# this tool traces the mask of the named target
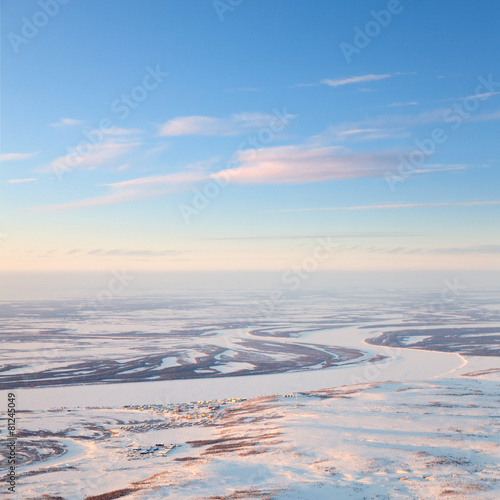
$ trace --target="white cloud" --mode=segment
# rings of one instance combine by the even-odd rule
[[[293,87],[314,87],[322,85],[319,83],[300,83],[292,86]]]
[[[407,127],[431,124],[436,123],[443,123],[450,109],[445,107],[427,111],[425,111],[415,114],[380,115],[380,116],[363,120],[356,122],[344,123],[335,127],[331,127],[326,130],[338,132],[344,130],[353,130],[374,129],[385,130],[386,132],[393,131],[402,130]],[[476,117],[472,116],[464,121],[473,121],[474,117],[478,121],[483,121],[495,119],[496,114],[485,116],[477,115]],[[314,137],[320,137],[321,135]]]
[[[462,247],[420,248],[410,248],[402,247],[384,248],[372,246],[373,247],[362,247],[358,246],[352,247],[344,247],[344,250],[349,251],[357,251],[384,254],[417,254],[421,255],[430,254],[454,254],[458,255],[467,254],[500,254],[500,245],[476,245],[478,246]]]
[[[321,84],[322,83],[329,86],[336,87],[350,84],[361,83],[380,80],[389,78],[394,75],[388,74],[378,74],[380,75],[372,74],[367,75],[357,76],[340,79],[335,80],[329,79],[325,79],[321,80]]]
[[[5,154],[0,154],[0,161],[4,162],[13,161],[20,161],[32,158],[38,154],[36,153],[7,153]]]
[[[85,207],[134,201],[162,196],[191,189],[197,184],[219,178],[226,182],[233,182],[237,184],[271,184],[304,183],[381,176],[389,169],[398,167],[400,161],[399,152],[392,151],[362,152],[355,152],[342,147],[320,147],[313,145],[288,146],[264,148],[257,150],[251,149],[238,152],[232,159],[238,166],[234,168],[213,171],[219,159],[213,159],[188,165],[180,171],[162,175],[142,177],[107,185],[109,192],[104,195],[59,206],[47,207],[54,209]]]
[[[465,120],[475,122],[480,122],[495,121],[500,119],[500,110],[497,111],[489,113],[485,113],[477,115],[473,115],[469,118]]]
[[[411,134],[404,128],[366,128],[362,126],[356,127],[356,123],[352,125],[347,124],[339,126],[331,126],[319,134],[310,138],[309,143],[317,145],[324,145],[331,144],[335,142],[350,140],[358,141],[367,140],[408,138]]]
[[[465,98],[463,99],[474,98],[478,98],[482,100],[486,100],[496,95],[500,95],[500,92],[487,92],[485,93],[472,95]]]
[[[398,165],[398,155],[393,152],[358,153],[339,147],[319,147],[300,145],[296,146],[273,147],[256,150],[242,151],[236,155],[235,161],[240,163],[239,167],[218,172],[222,175],[229,175],[234,182],[239,183],[263,184],[268,183],[304,183],[375,176],[382,175],[387,169]]]
[[[285,209],[275,210],[269,210],[272,212],[296,212],[319,211],[344,211],[367,210],[380,210],[391,209],[414,208],[441,207],[461,207],[484,206],[489,206],[500,205],[500,201],[473,201],[469,202],[453,202],[431,203],[396,204],[372,205],[355,206],[345,207],[334,207],[312,208]]]
[[[107,194],[62,205],[46,206],[45,209],[54,210],[80,208],[136,201],[168,195],[180,191],[186,191],[193,188],[195,184],[201,182],[210,178],[209,172],[217,159],[213,159],[202,162],[197,162],[192,164],[186,165],[182,171],[161,175],[142,177],[105,185],[111,191]]]
[[[6,181],[9,183],[19,183],[34,182],[39,180],[36,178],[26,178],[24,179],[13,179]]]
[[[450,116],[458,116],[460,115],[451,108],[440,108],[428,111],[413,115],[406,115],[384,116],[374,119],[369,119],[349,125],[354,128],[375,127],[405,127],[423,125],[438,123],[446,123],[445,119],[450,119]],[[500,110],[492,112],[487,112],[479,114],[475,113],[463,119],[463,122],[480,122],[495,121],[500,119]]]
[[[413,173],[416,174],[423,174],[441,172],[447,172],[461,170],[472,167],[488,167],[488,165],[459,164],[427,164],[421,168],[416,168]]]
[[[417,101],[414,101],[410,102],[400,102],[392,103],[387,105],[379,106],[380,107],[399,107],[410,106],[414,106],[418,105],[418,103]]]
[[[500,95],[500,92],[496,91],[498,92],[487,92],[479,94],[474,94],[463,97],[460,97],[456,98],[454,97],[443,99],[437,102],[446,102],[464,100],[470,99],[474,99],[476,98],[482,100],[480,101],[485,101],[496,95]]]
[[[60,118],[59,122],[52,123],[51,126],[56,127],[63,127],[80,125],[84,123],[84,121],[75,119],[67,118]]]
[[[114,126],[109,128],[102,130],[105,135],[112,136],[116,136],[131,135],[135,134],[136,135],[142,133],[142,130],[138,129],[127,129]]]
[[[147,159],[156,157],[158,155],[169,148],[169,144],[161,144],[161,145],[153,147],[143,152],[143,159]]]
[[[96,144],[87,143],[73,148],[71,152],[52,161],[48,168],[43,169],[44,172],[61,172],[81,168],[94,168],[100,165],[112,163],[125,154],[130,152],[142,144],[137,141],[128,141],[111,138]]]
[[[223,118],[219,118],[207,116],[189,116],[177,117],[167,122],[160,127],[159,136],[205,135],[210,136],[214,135],[221,136],[241,135],[260,128],[269,126],[274,121],[278,119],[274,114],[255,113],[246,113],[234,114],[229,117]],[[293,115],[285,115],[290,119],[294,117]]]
[[[390,78],[401,75],[412,75],[416,73],[411,73],[397,72],[390,74],[370,74],[334,79],[327,78],[321,80],[317,83],[300,83],[292,86],[295,87],[313,87],[317,86],[324,85],[335,87],[354,84],[364,83],[382,80]],[[367,92],[372,90],[367,88],[358,88],[358,90]]]

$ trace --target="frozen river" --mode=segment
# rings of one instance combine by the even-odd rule
[[[286,339],[286,341],[347,347],[385,356],[384,360],[374,363],[364,363],[321,369],[277,374],[238,376],[230,377],[119,384],[84,385],[78,386],[15,390],[18,409],[39,410],[62,406],[68,407],[99,406],[120,406],[130,404],[157,403],[169,403],[238,397],[252,397],[267,394],[314,390],[350,384],[379,382],[391,380],[419,380],[453,376],[462,373],[467,361],[459,354],[369,345],[364,341],[381,332],[375,329],[361,329],[357,326],[304,332],[299,339]],[[500,363],[497,358],[480,358],[483,362],[477,369],[498,367]],[[234,330],[234,337],[247,336],[244,330]],[[2,391],[1,404],[6,405],[6,391]]]

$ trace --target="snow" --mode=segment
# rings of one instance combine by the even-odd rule
[[[498,383],[500,379],[500,358],[410,349],[436,325],[411,326],[422,333],[405,339],[405,347],[395,348],[365,342],[381,334],[384,323],[391,323],[391,329],[405,328],[421,314],[418,302],[393,311],[383,296],[364,303],[362,299],[344,300],[335,313],[337,320],[349,320],[351,325],[328,329],[315,318],[334,316],[329,303],[312,298],[308,307],[291,306],[280,316],[266,320],[260,331],[301,333],[291,338],[256,337],[236,319],[249,302],[235,298],[236,309],[223,310],[235,320],[219,327],[219,310],[209,301],[195,305],[187,300],[185,309],[123,310],[64,325],[75,332],[92,335],[81,349],[77,343],[66,352],[67,342],[3,342],[6,363],[23,363],[23,346],[33,351],[30,368],[17,369],[29,374],[42,366],[52,368],[85,359],[109,359],[126,362],[137,358],[138,352],[165,353],[158,370],[195,362],[197,357],[207,357],[204,346],[222,347],[211,370],[197,369],[198,374],[213,374],[215,369],[228,377],[121,384],[107,384],[14,390],[18,412],[18,428],[29,434],[18,441],[47,451],[55,443],[66,448],[64,455],[18,467],[17,499],[28,500],[44,495],[72,500],[125,488],[137,488],[126,499],[204,499],[208,498],[339,499],[421,499],[449,498],[494,500],[500,497],[500,438],[498,416]],[[362,358],[322,370],[320,364],[303,371],[265,375],[229,376],[237,371],[254,369],[254,365],[237,356],[245,339],[311,344],[318,347],[339,346],[363,351]],[[122,408],[126,405],[177,403],[235,397],[252,398],[217,413],[211,422],[153,409]],[[483,321],[483,311],[496,311],[498,307],[487,303],[476,321],[468,309],[440,312],[441,327],[495,326],[495,317]],[[179,444],[166,456],[129,457],[126,452],[132,448],[153,446],[157,443]],[[38,327],[47,329],[60,327],[60,319],[43,319]],[[136,331],[166,334],[149,338],[116,334]],[[0,391],[0,408],[5,411],[8,391]],[[292,399],[274,395],[297,394]],[[377,362],[371,362],[376,355],[385,357]]]
[[[348,327],[307,332],[307,342],[312,344],[335,345],[363,350],[373,355],[387,356],[384,360],[374,363],[363,363],[334,367],[323,370],[315,370],[267,375],[260,375],[229,377],[214,379],[174,380],[138,383],[89,385],[74,387],[64,387],[25,389],[17,389],[16,396],[23,404],[25,409],[46,409],[58,406],[64,401],[65,406],[81,406],[104,405],[120,406],[128,404],[132,401],[136,404],[147,404],[160,398],[171,402],[194,401],[202,399],[218,399],[233,395],[240,397],[250,397],[273,393],[285,393],[358,383],[391,380],[402,380],[427,379],[436,377],[462,366],[463,360],[457,353],[433,352],[420,350],[369,345],[364,339],[374,336],[370,330],[362,330],[356,327]],[[193,350],[185,355],[183,362],[194,362],[194,358],[203,354],[202,351]],[[2,397],[0,390],[0,407],[6,404],[6,397]]]
[[[252,370],[256,367],[251,363],[239,362],[228,362],[223,365],[219,365],[212,367],[222,373],[230,373],[242,370]]]
[[[229,413],[213,426],[193,426],[131,434],[109,421],[107,428],[114,431],[112,440],[76,441],[69,438],[58,438],[69,450],[67,454],[39,464],[43,468],[69,465],[76,468],[21,478],[17,498],[26,499],[36,496],[43,476],[45,494],[72,500],[134,486],[140,489],[128,496],[132,499],[200,499],[216,495],[229,496],[237,491],[255,492],[249,498],[303,499],[412,498],[432,499],[444,497],[449,492],[462,499],[496,499],[500,492],[500,435],[497,431],[497,384],[486,380],[459,378],[430,381],[392,382],[351,386],[298,395],[297,400],[277,397],[257,398],[233,406],[237,413]],[[134,447],[151,446],[158,442],[179,444],[166,456],[147,456],[130,460],[124,451]],[[103,421],[106,414],[125,418],[126,410],[88,410],[87,418],[93,422]],[[83,411],[66,413],[59,425],[68,426],[84,415]],[[33,425],[44,418],[44,411],[25,415]],[[154,413],[131,411],[130,418],[152,419]],[[220,442],[226,443],[222,451],[215,449]],[[22,472],[38,466],[27,466]]]
[[[429,339],[433,337],[426,335],[411,335],[413,336],[402,337],[399,342],[404,345],[412,345],[416,343],[424,341]]]
[[[163,359],[161,364],[158,368],[158,370],[165,368],[168,368],[181,365],[181,363],[179,363],[178,359],[174,357],[167,357]]]

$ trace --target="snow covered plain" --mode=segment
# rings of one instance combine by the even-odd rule
[[[68,386],[16,389],[18,421],[20,459],[16,497],[26,499],[81,499],[115,492],[113,498],[233,499],[246,498],[306,499],[379,498],[499,498],[500,490],[499,396],[500,358],[496,356],[463,356],[458,352],[438,352],[412,348],[431,327],[499,326],[499,312],[491,306],[494,295],[477,296],[437,311],[425,307],[428,295],[413,293],[411,297],[387,292],[386,296],[300,296],[285,309],[244,327],[238,319],[243,304],[231,309],[230,300],[222,301],[224,313],[207,301],[207,317],[195,309],[191,315],[155,310],[153,326],[149,329],[142,309],[135,318],[116,309],[107,316],[113,327],[77,320],[72,327],[97,339],[111,344],[105,333],[136,330],[140,317],[143,335],[98,352],[81,334],[67,353],[70,359],[88,343],[93,357],[137,357],[132,345],[164,352],[162,367],[175,367],[204,355],[203,345],[219,346],[213,367],[225,377],[169,380],[154,382]],[[362,352],[356,363],[346,361],[337,366],[312,365],[275,374],[230,376],[242,367],[250,371],[252,365],[234,356],[244,339],[264,338],[285,346],[297,343],[320,350],[332,345]],[[235,397],[249,398],[214,411],[213,418],[189,418],[194,410],[171,414],[151,409],[121,408],[126,405],[177,403]],[[198,354],[188,349],[173,357],[168,336],[162,341],[144,334],[165,330],[165,323],[173,332],[194,329]],[[418,336],[403,339],[404,348],[366,343],[383,332],[409,329],[419,330]],[[174,443],[179,445],[166,454],[127,455],[127,449],[152,447],[157,443]],[[62,325],[43,308],[43,318],[32,318],[32,328]],[[14,358],[22,359],[22,338],[10,344],[8,336],[2,342]],[[38,363],[45,368],[47,360],[34,358],[25,371],[31,374]],[[498,339],[490,331],[486,335],[493,349]],[[288,355],[276,353],[277,362],[288,363]],[[2,391],[0,403],[5,406],[7,391]],[[180,352],[178,335],[174,347]]]
[[[473,379],[445,379],[428,382],[387,382],[379,384],[362,384],[302,393],[294,397],[270,396],[251,399],[232,406],[214,423],[132,433],[120,429],[122,421],[162,420],[153,412],[128,411],[121,409],[62,411],[49,417],[43,411],[22,415],[23,428],[36,430],[44,427],[45,420],[51,420],[52,438],[67,443],[68,439],[59,437],[70,429],[103,428],[94,439],[88,439],[85,432],[74,435],[65,455],[19,470],[19,499],[51,498],[80,499],[120,490],[130,499],[159,498],[216,499],[256,498],[295,499],[399,498],[410,499],[461,498],[498,499],[500,476],[500,439],[498,413],[498,382]],[[138,446],[149,447],[159,442],[180,444],[166,456],[127,457],[126,450]]]

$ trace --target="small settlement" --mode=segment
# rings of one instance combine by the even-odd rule
[[[145,458],[147,456],[166,456],[168,453],[179,445],[173,444],[168,444],[158,443],[153,446],[140,448],[136,447],[126,451],[126,456],[127,454],[129,460],[141,458]]]
[[[169,420],[154,420],[123,426],[119,428],[131,432],[145,432],[153,430],[211,424],[215,423],[227,408],[247,400],[243,398],[232,398],[228,399],[200,401],[187,403],[171,404],[156,404],[128,405],[123,407],[123,409],[153,412]]]

